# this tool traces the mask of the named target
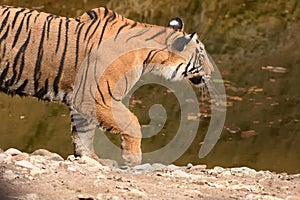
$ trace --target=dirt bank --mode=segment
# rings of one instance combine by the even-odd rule
[[[113,168],[102,166],[94,160],[84,157],[80,159],[76,159],[70,155],[66,161],[57,154],[44,150],[38,150],[31,154],[24,153],[14,149],[9,149],[0,153],[0,199],[102,199],[216,199],[286,199],[293,200],[300,199],[300,174],[290,175],[272,173],[268,171],[256,171],[245,167],[239,168],[227,168],[216,167],[213,169],[206,169],[205,166],[193,166],[191,165],[180,167],[174,165],[150,164],[144,164],[131,168],[127,167]]]

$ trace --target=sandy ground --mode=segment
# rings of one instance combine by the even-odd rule
[[[206,169],[206,167],[201,165],[180,167],[173,165],[166,166],[161,164],[145,164],[132,167],[111,168],[101,165],[97,162],[87,157],[76,159],[72,156],[65,160],[57,154],[44,150],[38,150],[31,154],[24,153],[14,149],[9,149],[0,153],[0,199],[20,199],[24,200],[35,199],[112,199],[116,200],[121,199],[277,199],[300,200],[300,174],[289,175],[272,173],[268,171],[257,171],[245,167],[239,168],[226,168],[216,167],[213,169]]]

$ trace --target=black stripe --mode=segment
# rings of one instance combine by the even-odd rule
[[[91,20],[97,20],[98,16],[97,18],[97,14],[94,10],[90,10],[86,12],[89,16]]]
[[[26,31],[28,31],[29,27],[30,19],[33,14],[32,15],[33,10],[31,10],[31,12],[29,16],[27,17],[26,26]]]
[[[2,59],[3,59],[6,53],[6,45],[5,43],[2,51],[2,55],[1,59]],[[1,64],[1,60],[0,61]]]
[[[23,17],[19,26],[15,35],[13,43],[12,48],[14,48],[19,38],[21,31],[22,30],[25,17]]]
[[[115,18],[116,20],[116,14],[113,10],[112,13],[112,15],[108,18],[109,22],[112,22]]]
[[[65,43],[62,55],[60,62],[60,66],[59,67],[58,72],[54,80],[53,87],[53,88],[55,95],[57,95],[59,91],[59,89],[58,85],[61,78],[61,77],[63,70],[65,59],[67,51],[68,43],[68,37],[69,25],[69,21],[71,21],[67,18],[65,22]]]
[[[23,72],[23,71],[25,64],[25,52],[27,47],[29,43],[29,41],[31,37],[31,30],[28,35],[26,40],[19,50],[16,56],[17,58],[18,56],[18,55],[22,53],[23,54],[20,66],[19,74],[17,79],[17,83],[19,81]],[[17,63],[17,60],[16,59],[14,65],[18,64]]]
[[[98,22],[91,35],[90,35],[88,40],[86,44],[86,50],[88,46],[89,46],[91,38],[93,37],[95,33],[98,29],[101,22],[101,20],[98,20]]]
[[[49,82],[48,77],[45,81],[43,88],[42,86],[38,91],[37,90],[33,96],[39,98],[37,99],[42,99],[48,92],[49,86]]]
[[[41,37],[38,49],[38,53],[37,55],[35,67],[34,72],[34,91],[37,92],[39,85],[39,81],[41,74],[40,70],[42,61],[42,59],[44,51],[43,45],[44,43],[45,31],[46,25],[46,21],[45,21],[43,26],[42,31]]]
[[[150,30],[148,27],[147,29],[145,29],[141,31],[139,31],[141,32],[136,34],[136,35],[129,37],[126,41],[126,43],[130,40],[140,36],[144,34]]]
[[[96,21],[97,20],[93,20],[88,27],[85,34],[84,39],[85,41],[86,39],[88,34],[91,28],[94,24]],[[98,24],[99,24],[99,23],[98,22]]]
[[[79,45],[80,41],[81,31],[83,27],[83,24],[82,24],[79,29],[77,33],[76,43],[76,47],[75,60],[75,68],[77,68],[79,56],[79,47],[80,47]]]
[[[172,75],[171,78],[172,79],[175,77],[179,69],[183,64],[184,63],[182,63],[178,65]]]
[[[29,81],[28,80],[27,78],[15,91],[16,94],[20,95],[24,95],[25,94],[24,91]]]
[[[47,41],[49,39],[49,35],[51,26],[51,21],[53,20],[54,16],[55,15],[48,15],[46,19],[48,23],[47,24]]]
[[[2,15],[0,16],[3,16],[8,10],[9,12],[9,7],[1,6],[4,8],[6,8],[2,11]]]
[[[58,33],[56,47],[55,53],[56,51],[56,54],[59,48],[60,41],[61,37],[61,32],[62,24],[63,20],[61,18],[60,20],[58,29]]]
[[[101,97],[102,101],[103,102],[106,107],[107,105],[104,98],[103,93],[102,93],[98,84],[98,81],[100,80],[97,80],[96,73],[94,73],[94,79],[97,86],[97,90],[99,93]],[[94,66],[94,72],[98,71],[96,70],[97,66],[97,65],[97,58]]]
[[[131,26],[131,28],[134,28],[137,24],[137,22],[134,22]]]
[[[118,99],[115,97],[113,95],[110,88],[109,82],[107,80],[107,86],[109,94],[112,98],[113,100],[117,101],[121,101],[121,99]]]
[[[99,49],[100,48],[100,44],[102,41],[106,27],[108,23],[108,19],[107,18],[104,24],[100,35],[100,39],[99,39],[97,48]]]
[[[117,32],[114,39],[115,41],[117,37],[123,28],[124,29],[127,25],[128,27],[128,23],[126,23],[120,27]]]
[[[107,8],[105,8],[104,15],[103,17],[105,18],[107,16],[108,12],[109,12]]]
[[[0,87],[3,83],[3,81],[7,75],[9,68],[10,63],[8,61],[6,65],[6,66],[2,72],[0,76]]]
[[[148,38],[145,40],[147,41],[151,40],[161,35],[162,33],[163,35],[166,31],[165,27],[163,30]]]
[[[0,39],[0,46],[2,42],[2,41],[6,39],[7,38],[10,27],[10,25],[8,25],[7,28],[6,32],[4,34]]]
[[[23,12],[27,9],[23,8],[22,9],[16,12],[14,18],[12,22],[12,28],[13,30],[16,23],[18,17],[20,13],[21,13]]]
[[[36,23],[37,19],[40,15],[40,13],[39,13],[35,16],[34,23]]]
[[[1,33],[2,32],[4,28],[7,23],[10,13],[9,11],[8,13],[2,22],[0,29],[0,35]]]
[[[82,94],[81,98],[81,102],[84,102],[86,88],[85,88],[86,86],[87,78],[90,65],[90,56],[91,56],[90,52],[88,52],[87,63],[84,74],[83,79]],[[95,65],[97,65],[97,59],[95,62]]]

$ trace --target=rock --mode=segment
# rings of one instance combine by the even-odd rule
[[[39,175],[43,173],[44,173],[44,171],[40,169],[36,168],[34,170],[33,168],[30,172],[30,175],[33,176]]]
[[[170,165],[169,166],[168,164],[167,169],[172,171],[173,170],[179,169],[179,167],[173,164]]]
[[[176,177],[180,177],[189,178],[190,176],[191,175],[181,170],[175,170],[172,174]]]
[[[68,166],[67,169],[68,170],[72,172],[76,172],[77,171],[76,168],[72,167],[73,166]]]
[[[94,166],[101,167],[103,166],[96,160],[87,156],[83,156],[79,158],[78,163],[82,164],[86,164],[90,166]]]
[[[74,157],[76,156],[73,155],[69,155],[67,158],[68,161],[74,162],[74,161],[79,159],[78,157],[78,159]]]
[[[166,165],[164,165],[160,163],[156,163],[152,164],[152,167],[154,171],[164,171],[162,170],[166,169]]]
[[[300,197],[294,196],[290,196],[292,195],[288,196],[285,200],[300,200]]]
[[[81,194],[76,197],[80,200],[94,200],[94,197],[90,195],[85,195]]]
[[[14,148],[10,148],[6,150],[5,153],[12,156],[18,155],[23,153],[22,152]]]
[[[22,160],[20,161],[15,162],[15,165],[30,169],[39,169],[31,163],[25,160]]]
[[[225,169],[219,166],[217,166],[212,169],[217,173],[222,173]]]
[[[27,160],[28,162],[29,158],[29,155],[26,153],[22,153],[17,155],[12,156],[11,161],[14,162],[23,160]]]
[[[149,171],[154,171],[153,167],[150,165],[152,164],[146,163],[145,164],[137,165],[132,168],[133,170],[140,171],[146,171],[151,172]]]
[[[23,196],[20,196],[16,199],[21,200],[35,200],[40,199],[37,194],[32,194],[34,193],[30,194],[27,194]]]
[[[8,154],[4,153],[0,153],[0,163],[9,163],[11,160],[12,156]]]
[[[148,197],[146,193],[134,188],[133,188],[131,189],[130,190],[130,194],[136,197],[144,199],[147,199]]]
[[[189,169],[191,169],[193,166],[193,164],[189,163],[188,163],[186,168]]]
[[[18,175],[16,175],[12,170],[8,170],[3,173],[3,178],[9,180],[9,181],[14,179],[18,177]]]
[[[235,173],[240,174],[244,174],[249,175],[258,173],[253,169],[251,169],[247,167],[240,167],[238,168],[231,168],[230,170],[233,175]]]
[[[62,161],[64,160],[61,156],[56,153],[53,153],[47,150],[43,149],[39,149],[35,151],[31,154],[34,155],[38,155],[43,156],[50,160],[58,161]]]

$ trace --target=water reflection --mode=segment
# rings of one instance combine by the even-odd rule
[[[181,165],[191,163],[206,164],[210,167],[217,165],[228,167],[233,166],[247,166],[258,169],[264,169],[281,172],[300,173],[300,154],[299,150],[300,138],[300,93],[299,67],[300,61],[299,53],[300,39],[300,7],[298,1],[279,0],[275,2],[271,0],[263,1],[218,0],[158,1],[139,1],[133,0],[125,1],[100,1],[92,0],[74,1],[34,0],[30,1],[2,0],[0,4],[23,6],[53,13],[60,15],[76,16],[91,8],[105,5],[132,19],[156,24],[165,25],[172,16],[181,16],[185,22],[186,31],[190,32],[197,31],[206,45],[207,49],[215,60],[222,74],[227,92],[228,106],[225,128],[218,143],[208,156],[202,159],[197,158],[210,119],[208,114],[202,116],[198,133],[192,145],[176,163]],[[28,151],[32,151],[38,148],[46,148],[64,155],[72,153],[72,147],[70,137],[68,112],[67,108],[61,105],[45,103],[30,99],[12,98],[0,94],[0,117],[1,125],[0,129],[1,137],[0,148],[16,147]],[[167,144],[173,137],[172,130],[177,128],[179,108],[171,94],[161,88],[150,85],[140,90],[134,95],[135,101],[132,107],[143,125],[149,123],[149,118],[145,114],[151,105],[149,99],[164,105],[169,117],[166,125],[159,134],[143,141],[143,151],[151,151]],[[201,108],[204,113],[210,114],[205,104]]]

